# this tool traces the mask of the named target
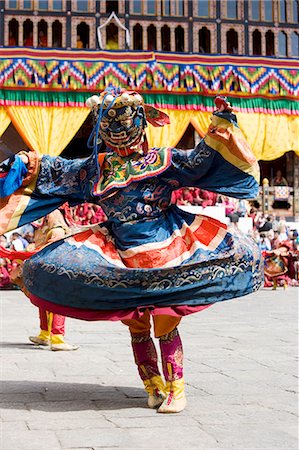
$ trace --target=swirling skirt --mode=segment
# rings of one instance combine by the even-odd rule
[[[114,241],[105,227],[97,227],[49,245],[26,261],[24,265],[24,281],[33,303],[48,310],[69,316],[87,320],[118,320],[128,318],[137,318],[147,308],[154,314],[186,315],[203,309],[214,303],[239,297],[256,291],[263,283],[262,267],[263,263],[259,248],[251,238],[240,233],[229,231],[225,225],[213,219],[197,216],[193,223],[184,226],[184,235],[178,236],[177,229],[175,239],[152,249],[141,244],[131,252],[122,252],[117,249]],[[159,267],[148,267],[149,259],[152,266],[156,260]],[[213,227],[213,233],[209,235],[209,226]]]

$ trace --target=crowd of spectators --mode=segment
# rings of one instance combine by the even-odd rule
[[[93,204],[84,203],[84,204],[71,207],[67,204],[64,204],[60,209],[63,213],[66,222],[69,227],[78,230],[78,228],[97,224],[103,222],[106,218],[106,217],[101,207]],[[0,245],[6,249],[16,252],[30,251],[34,246],[34,229],[39,226],[40,220],[31,224],[26,225],[11,233],[8,233],[0,236]],[[8,289],[19,288],[12,283],[10,274],[16,269],[19,264],[19,260],[0,257],[0,289]]]
[[[251,232],[249,232],[258,244],[265,258],[265,264],[271,265],[271,269],[265,271],[265,286],[290,285],[299,286],[299,238],[297,229],[290,229],[285,217],[272,214],[268,214],[264,215],[260,210],[260,204],[256,200],[252,201],[240,200],[235,199],[194,188],[184,188],[175,192],[172,201],[179,206],[185,205],[194,206],[201,206],[204,208],[208,206],[222,206],[225,210],[225,215],[229,220],[230,224],[237,228],[241,218],[251,218],[252,222]],[[275,264],[280,266],[280,269],[276,268]]]
[[[64,209],[69,208],[69,212],[71,219],[69,217],[69,221],[68,225],[85,226],[94,225],[102,222],[106,220],[106,217],[101,207],[94,204],[86,203],[72,207],[68,207],[67,204]],[[66,220],[68,219],[69,215],[66,215]]]
[[[197,188],[182,188],[173,192],[172,198],[172,202],[179,206],[186,205],[193,205],[205,207],[210,206],[215,206],[217,199],[217,194]]]

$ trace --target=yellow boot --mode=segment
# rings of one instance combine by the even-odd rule
[[[149,408],[158,408],[166,397],[165,390],[165,386],[160,374],[158,366],[158,359],[156,349],[153,341],[150,336],[150,332],[137,335],[132,335],[132,346],[135,362],[138,368],[138,372],[148,395],[148,399],[147,403]]]
[[[181,412],[185,408],[187,403],[184,391],[184,379],[182,378],[180,379],[166,382],[166,392],[167,396],[159,408],[157,413],[176,413]]]
[[[160,337],[160,345],[163,371],[166,382],[166,392],[167,396],[157,411],[160,413],[177,413],[183,410],[186,405],[186,399],[184,391],[183,364],[183,349],[182,344],[178,330],[175,328],[174,330]]]
[[[49,332],[44,330],[40,330],[40,332],[38,336],[29,336],[29,340],[36,345],[47,346],[51,345],[50,344],[50,334]]]
[[[76,345],[70,344],[65,342],[64,340],[64,336],[59,334],[52,334],[51,337],[51,350],[54,351],[73,351],[78,349],[79,347]]]
[[[163,402],[166,397],[165,386],[161,376],[156,375],[149,379],[143,380],[146,392],[148,393],[148,401],[147,403],[149,408],[153,409],[159,407]]]

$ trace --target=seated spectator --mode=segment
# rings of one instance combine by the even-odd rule
[[[175,192],[174,198],[176,202],[177,205],[192,205],[193,200],[193,196],[189,188],[183,188],[176,191]]]
[[[67,205],[63,205],[64,213],[67,222],[69,226],[79,226],[77,227],[84,226],[93,225],[102,222],[106,220],[106,216],[103,210],[100,206],[87,203],[85,203],[74,207],[70,207]]]
[[[192,204],[198,206],[202,206],[202,203],[203,201],[201,193],[203,191],[197,188],[192,188],[191,192],[193,196]]]
[[[10,286],[11,284],[10,280],[10,276],[6,266],[6,261],[4,258],[0,258],[0,289],[4,289]]]
[[[260,204],[257,200],[252,200],[248,202],[250,203],[249,204],[250,208],[251,208],[256,212],[258,212],[260,208],[261,205]]]
[[[264,251],[264,261],[265,267],[264,271],[265,275],[265,286],[268,287],[273,286],[273,290],[277,288],[277,286],[281,285],[285,288],[289,285],[298,285],[296,278],[296,271],[295,266],[296,256],[291,250],[291,243],[288,241],[286,241],[281,243],[277,249],[270,251]]]
[[[82,41],[79,35],[77,35],[77,40],[76,45],[77,49],[81,49],[84,48],[83,42]]]
[[[271,248],[271,243],[269,239],[270,238],[267,238],[265,234],[262,233],[260,236],[260,245],[261,251],[271,251],[272,247]]]
[[[192,205],[193,203],[193,195],[192,190],[188,189],[190,188],[187,188],[183,189],[183,204],[188,205]]]
[[[11,46],[16,46],[17,44],[16,38],[14,36],[12,31],[10,31],[9,34],[9,40],[8,45]]]
[[[222,203],[224,204],[225,208],[225,213],[227,217],[230,214],[235,213],[235,204],[232,199],[228,197],[224,197]]]
[[[10,247],[12,250],[19,251],[25,251],[28,245],[29,244],[27,240],[22,237],[18,232],[13,232],[10,239]]]
[[[5,235],[0,235],[0,245],[5,248],[9,247],[8,246],[8,241]]]
[[[39,36],[38,42],[38,46],[41,47],[46,47],[48,46],[47,37],[43,31],[41,30],[39,33],[38,38]]]
[[[95,212],[94,219],[93,217],[94,223],[100,223],[106,220],[107,220],[106,216],[103,210],[100,206],[96,205],[92,205],[93,209]]]
[[[232,223],[236,224],[239,220],[239,217],[237,213],[236,212],[236,207],[235,203],[233,199],[228,197],[224,197],[223,202],[223,203],[225,207],[225,215],[230,219],[231,223]]]
[[[279,233],[283,227],[284,230],[287,227],[287,223],[285,217],[286,216],[281,216],[278,221],[278,228],[277,226]]]
[[[299,245],[299,234],[297,230],[295,230],[297,229],[293,230],[293,238],[296,245]]]
[[[26,38],[25,37],[24,44],[22,44],[26,47],[32,47],[33,45],[33,33],[32,30]]]
[[[237,201],[236,209],[236,213],[237,213],[239,217],[246,217],[248,212],[248,206],[249,206],[247,201],[243,199],[241,199]]]
[[[285,229],[281,229],[279,233],[278,238],[279,242],[283,242],[288,240],[288,233],[286,227]]]
[[[280,242],[283,242],[288,240],[288,232],[287,221],[286,223],[285,217],[282,216],[279,221],[278,224],[278,230],[279,234],[278,238]]]
[[[274,249],[278,248],[280,243],[279,238],[279,233],[278,231],[274,231],[274,233],[273,237],[271,241],[271,245],[272,249]]]
[[[94,211],[90,208],[87,212],[84,218],[82,219],[81,224],[81,225],[85,226],[90,225],[95,223],[94,220],[95,215]]]
[[[204,190],[200,189],[199,194],[202,199],[202,204],[201,202],[202,207],[213,206],[216,204],[217,198],[217,194],[214,193],[209,191]]]
[[[258,232],[262,232],[264,233],[269,231],[272,230],[272,215],[271,217],[270,215],[266,217],[264,222],[263,225],[260,226],[258,230],[260,231]]]
[[[183,201],[183,188],[180,188],[172,193],[172,203],[175,204],[180,205],[184,204]]]
[[[20,289],[18,285],[16,284],[15,283],[13,278],[14,278],[13,274],[20,271],[20,263],[19,261],[14,259],[12,260],[10,260],[6,259],[6,268],[9,274],[10,280],[10,284],[9,288],[14,289]]]
[[[278,231],[278,227],[279,221],[278,222],[277,217],[274,213],[272,223],[272,228],[274,232],[277,231]]]
[[[282,175],[282,174],[281,170],[277,170],[276,174],[272,181],[272,186],[288,186],[288,182],[287,181]]]
[[[18,231],[21,236],[21,237],[25,239],[24,244],[27,245],[26,242],[28,243],[32,243],[34,238],[34,228],[30,223],[19,228]]]
[[[252,232],[252,236],[256,243],[258,243],[260,247],[260,243],[261,238],[259,233],[257,229],[253,229]]]

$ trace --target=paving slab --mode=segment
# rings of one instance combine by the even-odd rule
[[[180,328],[184,347],[186,391],[188,402],[186,410],[176,415],[162,415],[146,407],[146,397],[134,363],[128,330],[120,323],[79,321],[68,318],[66,322],[66,339],[81,346],[77,352],[52,352],[48,349],[35,347],[28,340],[28,336],[38,332],[38,312],[20,291],[0,291],[0,303],[2,318],[0,325],[1,342],[0,363],[1,372],[0,401],[1,450],[50,450],[149,449],[176,450],[187,449],[290,450],[299,448],[298,431],[298,318],[299,288],[273,291],[265,289],[241,299],[218,304],[202,312],[183,319]]]

